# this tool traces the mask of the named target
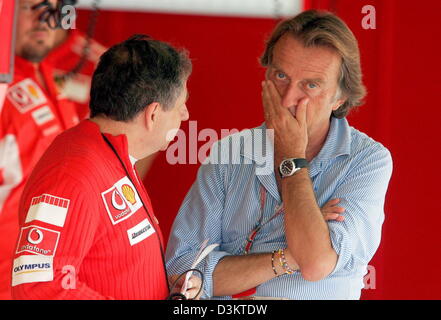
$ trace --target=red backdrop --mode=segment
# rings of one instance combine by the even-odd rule
[[[375,289],[363,290],[362,299],[441,299],[440,281],[441,259],[439,255],[441,247],[441,206],[438,195],[441,176],[439,169],[441,154],[440,150],[441,82],[441,28],[439,24],[440,2],[436,0],[419,2],[408,0],[326,0],[320,1],[306,0],[306,7],[328,9],[335,12],[346,21],[359,40],[365,83],[368,89],[366,104],[350,115],[349,122],[389,148],[394,159],[394,170],[387,197],[385,210],[386,215],[381,246],[370,264],[376,269]],[[220,134],[220,129],[241,129],[254,127],[263,122],[260,97],[260,83],[263,78],[263,71],[257,62],[266,39],[277,21],[269,19],[261,19],[116,12],[102,11],[98,20],[96,39],[107,45],[122,41],[134,33],[145,33],[189,50],[195,68],[189,82],[190,98],[188,104],[191,120],[197,120],[198,129],[213,128]],[[163,152],[157,158],[145,181],[166,239],[173,220],[186,193],[193,182],[199,165],[168,165]],[[362,29],[362,7],[368,4],[376,8],[376,30]],[[80,10],[78,28],[85,30],[89,13]],[[181,127],[188,132],[188,122]]]

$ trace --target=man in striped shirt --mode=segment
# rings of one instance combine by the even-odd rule
[[[350,126],[345,118],[351,109],[360,104],[365,92],[361,79],[361,68],[357,41],[345,23],[333,14],[310,10],[278,24],[268,42],[260,63],[266,68],[266,79],[262,83],[262,96],[265,118],[265,125],[230,136],[214,145],[209,163],[201,166],[197,179],[185,199],[173,226],[167,249],[167,268],[177,274],[189,266],[194,257],[197,244],[208,238],[210,242],[221,245],[198,266],[205,273],[204,298],[217,297],[227,298],[245,296],[297,299],[359,299],[367,266],[379,246],[384,215],[384,200],[392,170],[392,161],[389,151],[379,143]],[[343,219],[327,219],[319,208],[327,204],[344,208]],[[265,174],[259,173],[259,154],[264,154],[263,149],[270,152],[274,170]],[[243,143],[233,144],[231,159],[239,158],[241,164],[220,162],[217,155],[227,153],[232,139]],[[261,132],[274,134],[274,144],[264,147],[255,141]]]

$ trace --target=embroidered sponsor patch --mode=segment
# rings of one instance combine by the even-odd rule
[[[53,281],[53,256],[37,255],[23,255],[13,260],[15,261],[13,262],[12,281],[12,286],[14,286],[25,283],[42,282]]]
[[[111,220],[113,225],[114,225],[128,218],[135,213],[138,209],[142,207],[142,203],[137,193],[135,188],[128,178],[127,176],[115,183],[112,187],[105,191],[101,193],[107,212]]]
[[[22,227],[21,229],[17,248],[16,253],[26,252],[33,253],[40,255],[54,255],[57,247],[60,234],[60,232],[53,230],[45,228],[39,226],[31,225],[32,226]]]
[[[32,116],[36,124],[40,126],[54,119],[55,118],[49,106],[44,106],[32,112]]]
[[[127,230],[127,231],[130,244],[132,246],[144,240],[154,233],[155,231],[154,229],[149,222],[148,219],[145,219],[131,229]]]
[[[40,88],[33,80],[29,78],[19,82],[8,89],[7,96],[11,102],[17,109],[21,113],[25,113],[34,108],[42,104],[47,102],[46,98]]]
[[[61,227],[63,227],[65,222],[70,201],[70,200],[54,196],[47,194],[40,195],[42,196],[32,198],[31,204],[26,217],[25,223],[35,220],[38,220],[43,222]]]

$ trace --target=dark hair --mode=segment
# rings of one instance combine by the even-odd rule
[[[154,102],[158,102],[163,106],[164,110],[168,110],[172,107],[192,69],[192,65],[185,50],[180,52],[168,44],[151,38],[146,35],[134,35],[127,40],[108,49],[101,57],[92,79],[90,98],[91,117],[103,115],[117,121],[130,121],[147,106]]]
[[[340,72],[339,85],[342,95],[346,99],[345,103],[332,113],[335,118],[342,118],[346,116],[352,108],[362,104],[366,91],[362,81],[362,76],[359,50],[357,40],[347,25],[338,17],[330,12],[313,10],[307,10],[290,19],[280,22],[273,32],[266,44],[265,52],[261,58],[261,64],[266,67],[272,63],[273,50],[276,43],[284,34],[290,34],[302,43],[305,47],[322,46],[331,48],[337,52],[341,58],[341,68]]]

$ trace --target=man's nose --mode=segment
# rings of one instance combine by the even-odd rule
[[[281,103],[283,107],[289,108],[295,106],[297,106],[301,99],[305,98],[306,96],[305,92],[295,83],[290,83],[285,89],[283,93],[281,99],[282,97]]]

